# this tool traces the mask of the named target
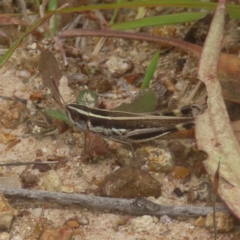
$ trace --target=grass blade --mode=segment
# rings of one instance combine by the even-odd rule
[[[198,12],[200,13],[194,12],[196,13],[183,13],[173,14],[158,16],[151,17],[134,20],[126,22],[118,23],[111,25],[111,29],[116,30],[122,30],[138,28],[145,27],[156,26],[167,25],[171,25],[189,22],[198,20],[206,15],[206,13]]]
[[[158,50],[154,55],[146,71],[143,82],[141,88],[142,89],[146,89],[148,87],[151,80],[153,76],[158,63],[160,52],[160,50]]]

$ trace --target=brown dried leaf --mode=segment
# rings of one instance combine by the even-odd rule
[[[15,25],[26,26],[26,27],[30,25],[26,23],[26,22],[19,19],[15,18],[11,16],[3,15],[5,14],[0,14],[0,25]]]
[[[217,238],[216,220],[216,202],[217,194],[219,186],[219,180],[220,176],[219,173],[220,163],[219,161],[218,166],[214,177],[212,189],[212,193],[213,209],[213,215],[214,231],[214,239],[216,240]]]
[[[239,170],[238,170],[240,163],[240,149],[231,127],[230,122],[223,99],[221,87],[217,75],[218,62],[220,55],[222,40],[224,22],[225,8],[226,1],[220,0],[207,38],[204,47],[200,61],[198,72],[198,78],[204,82],[206,86],[208,94],[208,108],[206,112],[196,118],[196,135],[198,147],[208,153],[208,159],[204,163],[207,172],[213,181],[216,169],[219,162],[221,163],[219,188],[218,192],[220,196],[227,205],[230,210],[240,219],[240,207],[239,203],[240,195],[240,183]]]
[[[58,63],[53,53],[48,50],[45,50],[41,53],[38,66],[38,68],[42,78],[43,85],[49,88],[51,92],[54,99],[61,105],[65,105],[63,100],[58,90],[59,82],[62,76],[63,76]]]
[[[239,144],[240,144],[240,120],[235,121],[231,122],[231,125],[234,132],[236,138]]]
[[[218,165],[214,178],[212,186],[212,200],[215,204],[216,199],[219,186],[220,175],[219,174],[220,163],[219,161]]]

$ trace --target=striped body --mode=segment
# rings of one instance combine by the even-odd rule
[[[194,124],[194,119],[191,117],[161,116],[156,113],[146,114],[138,114],[119,111],[112,111],[104,110],[93,108],[88,107],[84,105],[74,104],[69,104],[66,108],[67,116],[71,123],[76,126],[79,130],[84,131],[89,130],[99,134],[106,138],[116,141],[124,142],[125,141],[134,143],[135,142],[143,142],[159,138],[168,134],[174,132],[181,130],[189,129],[193,128]],[[173,113],[170,111],[169,115]]]

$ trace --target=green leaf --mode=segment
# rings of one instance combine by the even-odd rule
[[[158,63],[160,51],[159,49],[154,55],[146,71],[143,82],[141,88],[142,89],[146,89],[148,87],[151,80],[153,76]]]
[[[126,22],[118,23],[111,25],[111,29],[116,30],[121,30],[132,29],[137,28],[154,26],[171,25],[189,22],[195,21],[205,16],[207,14],[205,13],[199,12],[195,12],[193,13],[183,13],[164,15],[151,17],[134,20]]]
[[[118,111],[122,111],[134,113],[141,113],[154,112],[157,106],[158,100],[156,94],[151,90],[146,90],[148,91],[144,91],[141,95],[139,95],[130,103],[124,103],[114,109],[114,110]]]
[[[78,96],[77,99],[77,104],[80,104],[91,107],[94,107],[98,101],[98,95],[94,92],[90,90],[84,90],[80,91]]]
[[[52,109],[45,109],[45,113],[51,117],[61,121],[63,121],[67,123],[69,123],[68,120],[68,119],[65,113],[64,114],[61,110],[57,109],[58,110]]]

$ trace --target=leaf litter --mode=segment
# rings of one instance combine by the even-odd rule
[[[93,170],[93,166],[89,166],[89,164],[85,164],[77,162],[77,157],[73,155],[70,156],[73,156],[72,163],[73,165],[74,163],[74,169],[77,166],[85,172],[91,172],[92,170],[92,178],[83,173],[83,175],[86,179],[86,182],[81,182],[80,186],[76,186],[75,191],[79,192],[78,190],[84,191],[84,184],[94,181],[98,182],[101,177],[98,175],[100,171]],[[151,225],[154,226],[155,236],[158,236],[159,232],[162,233],[159,235],[164,236],[166,229],[166,228],[173,227],[173,225],[178,228],[174,229],[176,230],[172,230],[172,234],[177,234],[178,231],[176,229],[180,229],[177,226],[185,226],[183,222],[177,220],[175,221],[171,218],[169,224],[166,223],[169,221],[169,219],[162,217],[164,218],[160,218],[160,222],[165,223],[164,227],[159,229],[159,224]],[[100,223],[104,223],[108,226],[112,226],[111,224],[111,220],[114,217],[110,214],[106,214],[101,220],[97,218],[97,216],[93,217],[95,222],[89,227],[93,229],[98,229],[98,224],[100,227]],[[101,169],[102,171],[105,167],[105,173],[106,173],[111,170],[115,166],[114,162],[111,162],[111,166],[105,162],[101,165]],[[158,178],[161,179],[161,178],[165,181],[166,181],[164,184],[172,186],[173,180],[167,177],[166,178],[162,177]],[[66,179],[65,186],[65,190],[67,190],[67,183],[68,181],[75,184],[79,184],[79,182],[75,181],[76,180],[69,178],[71,179]],[[69,166],[64,166],[66,167],[63,172],[62,171],[63,176],[69,177],[68,173],[67,168],[69,169]],[[111,232],[112,235],[116,237],[120,234],[124,232],[120,230],[120,232]],[[63,147],[63,149],[59,148],[57,148],[57,150],[58,154],[65,149],[66,150],[67,149]],[[45,149],[43,148],[47,146],[45,146],[40,143],[39,148]],[[85,184],[85,192],[88,187],[92,188],[91,187],[90,183],[89,185],[88,183],[87,188]],[[45,144],[50,144],[51,142],[51,141],[46,140]],[[162,200],[166,202],[166,196],[163,196]],[[56,148],[53,147],[52,151],[56,153]],[[110,220],[109,219],[109,223],[105,216],[108,216]],[[195,228],[195,234],[200,235],[196,233],[200,229],[196,230]],[[184,203],[184,201],[179,200],[179,203]],[[144,233],[143,235],[137,235],[140,237],[144,237]],[[81,176],[81,172],[79,169],[79,176]],[[168,187],[164,186],[164,190],[168,189],[166,188]],[[144,228],[146,229],[144,230],[148,232],[148,228]],[[72,170],[72,168],[69,173],[69,175]],[[69,186],[73,186],[70,184],[69,182]],[[91,215],[92,214],[87,215],[90,217]],[[48,150],[48,155],[49,153],[49,148]],[[220,177],[221,175],[221,170],[220,172]],[[100,165],[97,165],[94,167],[98,166]],[[62,170],[58,171],[61,172]],[[124,236],[126,237],[125,233]],[[216,172],[216,167],[215,170]]]
[[[240,192],[238,187],[240,183],[238,167],[240,163],[240,152],[239,145],[234,135],[223,99],[221,88],[217,75],[218,62],[220,54],[222,41],[218,41],[223,38],[223,32],[225,12],[225,1],[220,1],[210,28],[209,34],[206,40],[203,50],[199,65],[198,74],[199,79],[205,83],[208,94],[208,108],[205,113],[196,118],[196,137],[198,148],[208,153],[208,159],[203,163],[212,181],[219,162],[221,163],[220,173],[220,180],[218,194],[226,204],[233,214],[240,218],[240,210],[238,202],[240,197]]]

